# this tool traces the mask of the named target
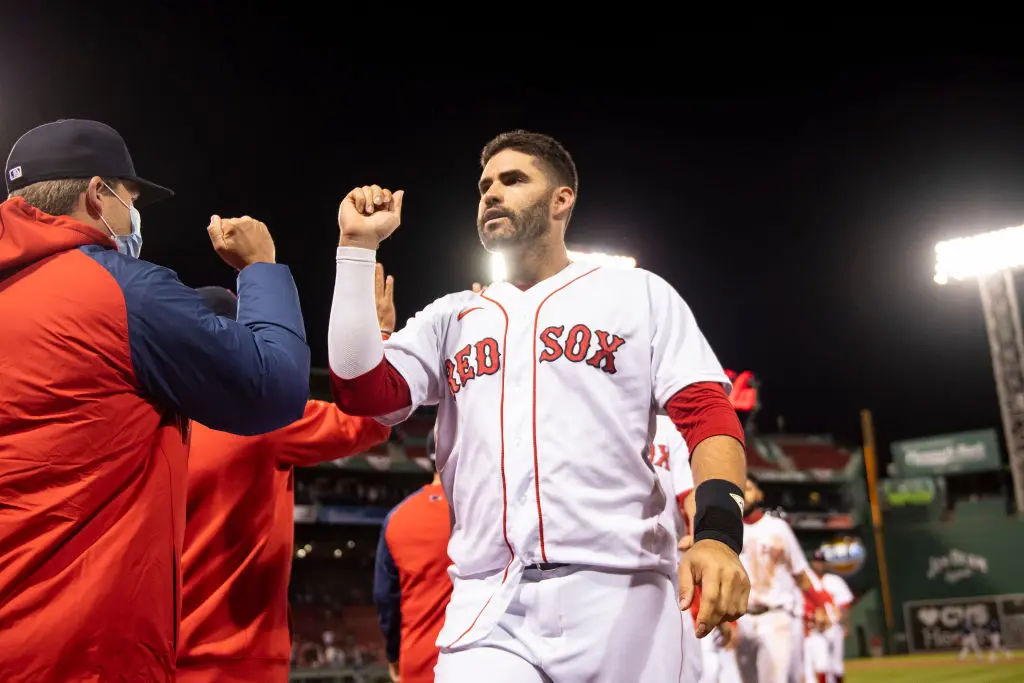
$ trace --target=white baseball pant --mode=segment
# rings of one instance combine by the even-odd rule
[[[789,683],[793,649],[793,616],[784,610],[772,610],[758,615],[745,615],[739,620],[740,628],[740,639],[736,651],[736,658],[742,683]]]
[[[578,681],[593,683],[621,683],[628,680],[649,683],[679,683],[682,673],[681,644],[684,613],[680,611],[672,579],[655,571],[625,572],[569,566],[550,570],[526,569],[503,616],[487,636],[465,647],[442,648],[435,670],[435,683],[478,683],[483,676],[490,683],[542,683]]]
[[[789,683],[803,683],[805,667],[804,665],[805,651],[804,643],[805,635],[805,624],[803,619],[797,616],[791,615],[791,626],[793,630],[791,645],[792,649],[789,672]]]
[[[695,624],[691,614],[688,610],[682,613],[682,675],[680,679],[681,683],[699,683],[702,679],[703,664],[702,641],[697,638],[695,631]],[[709,635],[704,640],[711,640],[714,635]]]
[[[845,638],[844,630],[841,625],[834,625],[828,629],[825,634],[829,644],[830,663],[828,672],[834,676],[843,676],[845,672],[844,660]]]

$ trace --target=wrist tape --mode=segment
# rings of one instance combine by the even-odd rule
[[[722,479],[712,479],[702,483],[695,490],[694,542],[709,539],[724,543],[739,555],[743,544],[743,491],[733,483]]]

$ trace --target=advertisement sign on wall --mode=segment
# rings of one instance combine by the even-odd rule
[[[974,626],[980,647],[987,648],[989,644],[989,626],[994,620],[998,625],[1004,645],[1012,649],[1024,646],[1024,594],[910,601],[903,604],[907,639],[911,653],[959,649],[961,630],[966,620]]]
[[[995,429],[987,429],[893,442],[891,446],[893,460],[902,476],[937,476],[967,472],[990,471],[1000,469],[1001,461],[997,435]]]

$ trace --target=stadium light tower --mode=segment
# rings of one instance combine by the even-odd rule
[[[1013,484],[1017,514],[1024,515],[1024,341],[1013,272],[1024,265],[1024,226],[1020,226],[942,242],[936,245],[936,261],[935,282],[943,286],[951,280],[977,279],[979,285]]]
[[[628,256],[586,251],[579,251],[567,250],[568,255],[571,261],[599,265],[607,267],[635,268],[637,264],[635,258]],[[507,275],[506,265],[502,253],[492,252],[490,266],[491,282],[503,281]]]

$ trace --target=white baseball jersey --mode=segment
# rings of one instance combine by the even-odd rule
[[[745,526],[743,547],[740,558],[748,574],[751,584],[749,603],[760,604],[772,609],[781,609],[796,615],[796,599],[799,589],[792,575],[809,571],[808,562],[790,525],[783,519],[765,514],[757,521]]]
[[[667,501],[647,456],[654,431],[654,417],[672,396],[691,383],[707,381],[730,384],[685,302],[665,280],[643,269],[614,269],[574,263],[524,292],[508,282],[495,283],[479,294],[465,292],[444,296],[419,313],[385,343],[385,357],[408,382],[411,407],[379,420],[394,425],[423,404],[437,404],[437,467],[454,516],[448,556],[452,559],[453,596],[439,644],[450,638],[463,644],[488,631],[506,606],[523,567],[538,563],[564,563],[632,570],[654,569],[672,575],[676,560],[676,537],[659,523]]]
[[[694,486],[693,477],[689,462],[690,455],[687,444],[676,426],[667,415],[657,415],[656,420],[656,430],[650,453],[650,458],[666,496],[667,502],[662,518],[662,524],[679,539],[687,533],[687,524],[676,497],[693,490]]]

